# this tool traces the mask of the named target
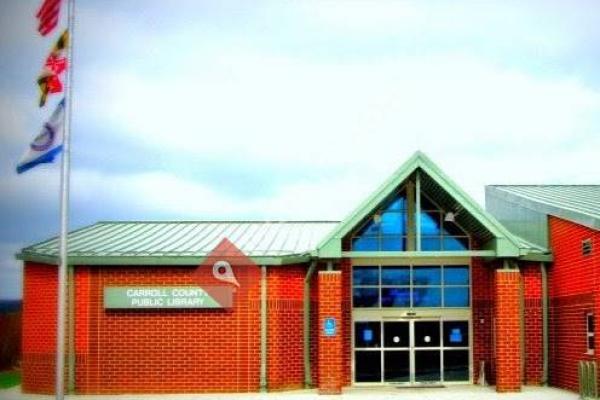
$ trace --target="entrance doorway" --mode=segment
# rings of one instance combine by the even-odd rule
[[[452,382],[468,382],[470,378],[470,344],[468,320],[450,319],[387,319],[376,321],[354,321],[354,383],[429,384]]]

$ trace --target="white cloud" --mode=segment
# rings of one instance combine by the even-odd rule
[[[211,74],[185,69],[179,74],[154,77],[137,74],[132,71],[105,71],[104,87],[99,95],[92,99],[97,115],[141,142],[152,144],[168,151],[184,151],[254,159],[266,158],[283,163],[330,165],[388,163],[397,164],[418,147],[429,152],[441,149],[458,152],[478,146],[528,148],[556,146],[578,135],[589,135],[595,129],[600,108],[600,95],[573,78],[552,79],[535,77],[519,71],[511,71],[459,54],[448,54],[391,61],[337,65],[306,63],[284,58],[252,54],[222,55],[214,62],[230,68],[226,72]]]
[[[277,165],[325,171],[322,178],[310,181],[299,177],[276,184],[274,190],[241,200],[220,186],[208,185],[201,176],[190,179],[160,170],[142,154],[131,154],[133,162],[147,163],[149,172],[121,174],[74,168],[72,183],[72,203],[92,218],[128,215],[150,219],[162,216],[177,218],[342,218],[416,149],[423,150],[481,203],[484,183],[596,183],[600,170],[597,160],[600,95],[578,75],[576,50],[589,55],[598,34],[597,14],[584,7],[509,4],[457,5],[387,2],[302,2],[243,8],[234,13],[224,5],[208,11],[191,1],[180,8],[166,7],[160,1],[146,6],[141,14],[134,3],[116,2],[110,5],[79,4],[76,43],[74,126],[81,146],[89,144],[91,134],[106,134],[106,144],[114,134],[123,135],[168,154],[191,153],[200,161],[244,158],[244,165]],[[1,141],[8,146],[26,142],[36,134],[49,110],[35,108],[35,65],[13,56],[14,65],[26,65],[20,73],[5,74],[21,80],[22,93],[0,96]],[[48,166],[16,178],[11,159],[0,181],[0,193],[12,204],[43,204],[49,215],[57,209],[58,165]],[[23,35],[26,26],[11,16],[12,23],[2,26],[13,50],[26,47],[42,61],[53,39]],[[553,62],[547,68],[560,67],[571,74],[548,73],[542,62]],[[36,6],[31,2],[18,8],[19,19]],[[13,269],[0,270],[1,278],[15,275]],[[0,256],[13,250],[0,248]],[[116,147],[99,151],[121,151]]]
[[[273,195],[242,200],[235,196],[231,196],[207,186],[200,182],[189,180],[164,172],[132,174],[105,174],[89,170],[75,170],[72,179],[72,202],[80,204],[92,204],[131,210],[137,214],[147,215],[149,220],[154,215],[165,215],[171,218],[202,219],[235,219],[254,218],[285,219],[329,219],[342,218],[364,197],[383,179],[371,180],[367,175],[344,175],[334,181],[327,180],[294,182],[284,184]]]

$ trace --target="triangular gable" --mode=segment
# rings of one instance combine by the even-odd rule
[[[424,153],[417,151],[389,178],[371,195],[364,201],[351,213],[331,232],[320,242],[317,248],[318,256],[323,258],[330,257],[340,257],[342,250],[342,239],[351,232],[367,217],[398,187],[416,171],[420,169],[438,184],[484,227],[490,232],[494,239],[484,244],[485,249],[496,251],[496,256],[513,257],[519,257],[519,246],[517,240],[492,216],[484,210],[467,194],[447,176],[443,172],[440,168],[431,161]]]

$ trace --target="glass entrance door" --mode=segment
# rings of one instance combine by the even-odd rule
[[[407,321],[396,321],[392,322],[383,322],[384,333],[383,368],[384,382],[394,382],[403,383],[410,382],[411,378],[411,368],[410,345],[411,341],[410,328],[410,323]]]
[[[440,332],[440,321],[411,321],[414,340],[414,343],[411,350],[413,354],[414,362],[414,382],[423,383],[441,382]]]
[[[378,382],[387,383],[410,384],[450,382],[469,382],[469,326],[466,320],[437,320],[356,321],[354,325],[354,379],[356,383],[373,383]]]

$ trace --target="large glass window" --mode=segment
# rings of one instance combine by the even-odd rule
[[[424,194],[420,193],[421,211],[419,215],[414,214],[414,218],[408,218],[409,201],[412,205],[412,210],[416,210],[415,199],[408,199],[406,190],[402,189],[369,217],[352,237],[351,243],[353,251],[405,251],[416,250],[416,242],[420,240],[420,247],[422,251],[453,251],[468,250],[470,245],[468,234],[455,222],[456,213],[448,212],[437,205]],[[417,217],[420,224],[421,234],[419,238],[415,238]]]
[[[437,265],[415,266],[408,265],[386,266],[353,266],[353,308],[417,308],[422,307],[437,308],[442,307],[453,308],[462,308],[470,306],[470,282],[468,265]]]
[[[352,239],[352,249],[355,251],[402,251],[406,250],[407,236],[407,200],[405,191],[401,191],[394,197],[383,207],[367,220],[363,226]]]
[[[464,230],[455,223],[455,214],[451,212],[445,212],[433,202],[425,195],[421,192],[421,212],[419,217],[421,229],[421,249],[424,251],[456,251],[469,249],[469,240],[468,236]]]

